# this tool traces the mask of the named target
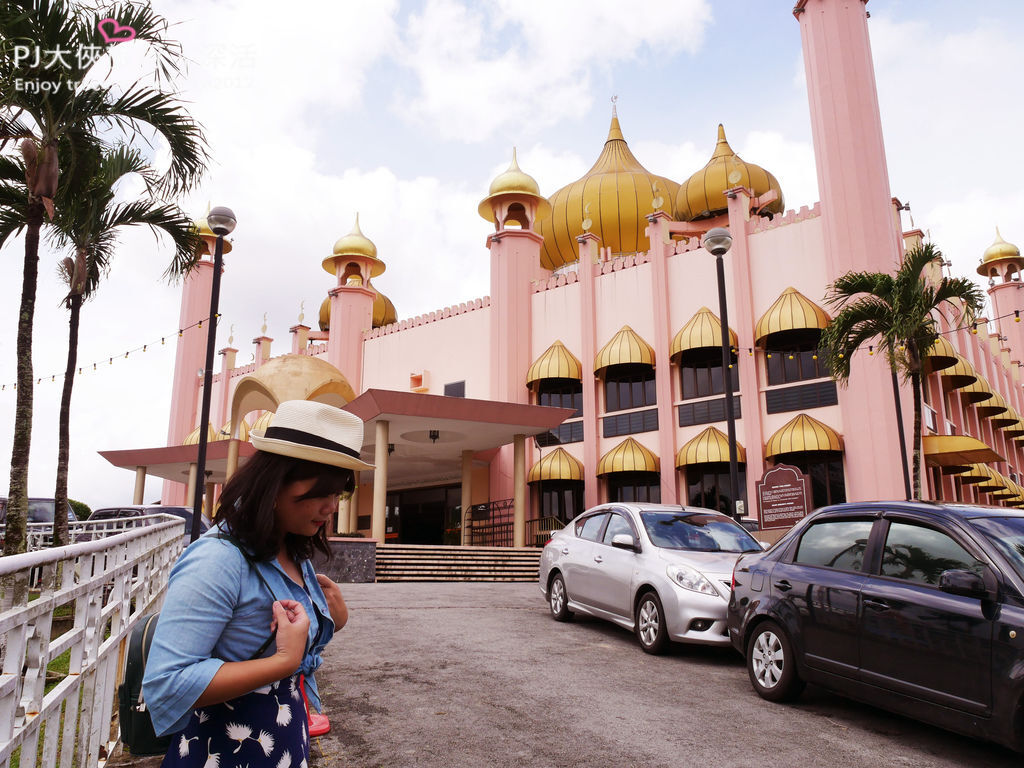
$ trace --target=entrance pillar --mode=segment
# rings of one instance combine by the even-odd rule
[[[189,463],[187,487],[186,490],[186,499],[194,498],[198,472],[197,463]]]
[[[215,516],[215,491],[216,485],[213,483],[205,483],[205,509],[203,510],[208,517],[213,520]]]
[[[145,466],[136,466],[136,479],[133,497],[133,504],[140,505],[144,503],[143,499],[147,469]]]
[[[471,519],[470,511],[472,502],[472,463],[473,451],[465,449],[462,453],[462,465],[460,542],[464,546],[468,544],[468,525]]]
[[[359,530],[358,523],[359,497],[359,485],[357,484],[349,501],[347,509],[348,510],[347,525],[346,531],[351,532],[356,532]]]
[[[514,437],[514,475],[513,479],[514,491],[513,545],[517,547],[524,547],[526,538],[525,504],[526,500],[525,447],[525,436],[517,433]]]
[[[375,448],[375,465],[373,491],[373,502],[371,532],[371,537],[381,544],[385,542],[388,447],[389,435],[389,421],[379,419],[376,423]]]
[[[232,436],[229,442],[227,459],[226,463],[225,480],[225,485],[237,470],[239,453],[239,439]]]

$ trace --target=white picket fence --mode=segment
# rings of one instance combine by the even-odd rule
[[[16,755],[20,768],[86,768],[103,765],[117,741],[116,691],[122,677],[128,637],[139,618],[160,608],[171,567],[182,549],[184,521],[179,517],[161,514],[141,518],[72,524],[71,545],[0,558],[0,757],[0,767],[8,768]],[[67,675],[46,692],[47,666],[63,654],[69,654]],[[29,528],[29,541],[36,545],[44,541],[48,531]],[[71,626],[61,632],[59,622],[64,614]]]

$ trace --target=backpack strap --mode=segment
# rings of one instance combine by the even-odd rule
[[[241,553],[262,584],[267,588],[276,603],[278,600],[275,593],[258,568],[255,560],[245,547],[238,539],[231,535],[226,533],[218,533],[213,536],[222,539],[234,545]],[[248,658],[251,660],[262,657],[276,636],[276,631],[271,633],[253,655]]]

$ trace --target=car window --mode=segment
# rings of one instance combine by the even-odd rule
[[[1024,579],[1024,517],[1007,517],[1005,518],[991,518],[977,519],[973,521],[974,525],[983,531],[988,540],[1000,550],[1021,579]]]
[[[52,500],[29,500],[27,520],[32,523],[52,523],[54,520],[54,510],[55,502]]]
[[[609,514],[603,513],[590,516],[577,523],[576,528],[577,536],[581,538],[593,541],[599,541],[601,528]]]
[[[867,545],[873,522],[869,520],[825,520],[808,527],[801,538],[794,562],[802,564],[820,566],[845,570],[859,571],[863,569],[863,558]]]
[[[938,584],[940,574],[947,569],[963,569],[981,573],[983,564],[970,554],[945,533],[923,526],[902,522],[892,522],[887,535],[882,559],[882,575],[927,584]]]
[[[641,519],[647,534],[655,546],[663,548],[718,552],[742,552],[761,551],[761,547],[744,528],[728,517],[716,513],[687,511],[673,512],[660,512],[646,511],[641,513]]]
[[[614,536],[620,534],[625,534],[633,536],[633,530],[629,523],[622,515],[616,514],[612,514],[610,518],[603,538],[603,542],[610,545]]]

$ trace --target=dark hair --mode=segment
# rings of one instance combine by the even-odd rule
[[[342,492],[351,492],[356,484],[353,470],[274,454],[258,450],[232,477],[225,486],[220,498],[219,519],[225,521],[232,534],[251,548],[256,560],[269,560],[275,558],[283,542],[293,560],[309,559],[316,549],[329,559],[331,555],[327,542],[326,527],[322,527],[315,536],[301,536],[279,531],[276,524],[275,509],[276,500],[282,488],[290,483],[317,478],[313,487],[299,499],[319,498]]]

